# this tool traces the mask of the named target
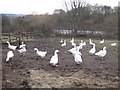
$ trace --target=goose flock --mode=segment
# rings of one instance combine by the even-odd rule
[[[83,61],[81,50],[85,47],[83,46],[86,46],[86,42],[82,40],[81,41],[78,46],[76,44],[74,39],[73,37],[71,41],[70,41],[72,48],[67,51],[72,54],[73,57],[75,62],[77,63],[75,64],[81,64]],[[25,45],[23,41],[22,44],[18,46],[11,45],[10,42],[7,41],[8,47],[8,48],[11,50],[7,52],[6,62],[7,62],[14,57],[14,52],[16,49],[19,53],[19,54],[23,55],[27,52],[26,45],[26,43]],[[95,55],[99,57],[103,60],[103,59],[106,55],[107,53],[106,46],[103,46],[103,49],[98,52],[96,52],[96,44],[94,42],[93,43],[91,39],[89,39],[89,45],[93,46],[92,47],[89,51],[88,53],[91,55]],[[58,60],[59,62],[58,58],[58,54],[60,51],[61,50],[56,50],[55,49],[54,54],[50,59],[49,64],[56,67],[58,66]],[[43,59],[46,55],[48,52],[46,51],[41,51],[37,49],[39,48],[34,48],[34,50],[37,56],[41,57]],[[61,39],[60,41],[61,45],[61,47],[63,47],[67,46],[66,40]],[[98,43],[103,44],[105,43],[104,39]],[[115,46],[118,44],[114,43],[111,43],[111,46]]]

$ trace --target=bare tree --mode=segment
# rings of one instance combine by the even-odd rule
[[[65,1],[65,6],[69,19],[68,17],[69,21],[71,27],[72,25],[72,29],[75,30],[73,32],[75,36],[77,33],[77,31],[80,27],[79,23],[88,18],[90,16],[87,16],[91,13],[90,12],[86,6],[88,5],[84,2],[80,0],[71,0],[71,2],[70,3],[66,2]]]

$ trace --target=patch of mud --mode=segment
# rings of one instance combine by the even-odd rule
[[[61,38],[40,38],[42,39],[37,39],[33,41],[26,41],[27,51],[25,55],[26,56],[21,56],[16,49],[15,53],[15,57],[8,63],[5,62],[6,56],[6,55],[9,50],[7,47],[7,44],[3,44],[2,49],[2,72],[3,88],[26,88],[33,87],[31,88],[38,87],[42,88],[44,87],[48,88],[47,87],[51,88],[56,87],[93,87],[114,87],[112,88],[117,87],[118,79],[118,53],[118,49],[117,47],[113,47],[109,49],[107,54],[105,58],[105,60],[100,60],[95,56],[90,56],[88,52],[91,48],[87,41],[87,46],[86,46],[81,50],[83,59],[83,61],[80,65],[76,65],[75,60],[74,62],[73,56],[67,51],[72,47],[69,41],[67,39],[67,46],[65,47],[61,47],[59,42]],[[59,67],[55,68],[48,64],[51,57],[56,49],[60,49],[59,58]],[[42,61],[39,56],[38,58],[34,50],[35,47],[39,49],[40,50],[47,50],[48,52],[45,58]],[[102,48],[99,48],[96,44],[97,48],[96,48],[98,52]],[[11,44],[15,45],[18,45],[17,41],[16,42]],[[77,45],[79,44],[78,42]]]

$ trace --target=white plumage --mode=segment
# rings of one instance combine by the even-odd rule
[[[79,52],[80,55],[81,54],[82,56],[81,51],[80,53],[79,50],[78,46],[76,46],[68,50],[72,55],[73,53],[73,55],[77,52]]]
[[[76,46],[76,42],[75,44],[74,41],[71,41],[72,46]]]
[[[25,47],[26,46],[22,41],[22,43],[19,48]]]
[[[103,47],[103,50],[98,51],[100,52],[95,53],[95,55],[96,55],[103,58],[107,53],[106,47]]]
[[[7,40],[8,46],[8,48],[12,50],[16,50],[17,46],[10,45],[10,44]]]
[[[61,46],[63,47],[66,46],[66,40],[64,40],[64,42]]]
[[[83,48],[84,44],[83,46],[83,43],[79,43],[79,46],[75,47],[79,49],[79,50]]]
[[[40,51],[36,48],[33,49],[35,50],[37,55],[43,58],[44,58],[47,53],[46,51]]]
[[[60,43],[63,43],[63,40],[61,38]]]
[[[103,40],[98,43],[102,44],[104,43],[104,38]]]
[[[77,64],[80,64],[82,61],[82,57],[81,56],[82,54],[77,50],[74,54],[74,59]]]
[[[23,54],[27,51],[25,47],[23,47],[19,50],[17,51],[21,54]]]
[[[116,43],[112,43],[111,46],[116,46],[117,44]]]
[[[68,50],[68,51],[73,54],[76,50],[76,47],[74,47]]]
[[[60,51],[59,50],[55,50],[54,55],[55,56],[52,56],[50,60],[50,64],[54,66],[58,66],[56,65],[58,62],[58,54],[56,54]]]
[[[83,46],[86,46],[86,42],[83,42]]]
[[[96,52],[95,45],[94,43],[92,49],[90,49],[89,53],[92,54],[94,54]]]
[[[89,44],[92,45],[94,44],[90,38],[89,40]]]
[[[68,50],[70,53],[74,54],[76,51],[77,49],[78,51],[83,48],[83,44],[82,39],[80,44],[79,42],[79,46],[76,46],[76,45],[72,48]]]
[[[83,40],[80,40],[82,41],[78,44],[83,44]]]
[[[9,60],[9,59],[14,57],[14,55],[13,51],[8,51],[6,61],[7,63]]]
[[[73,39],[69,42],[74,42],[74,38],[71,38]]]

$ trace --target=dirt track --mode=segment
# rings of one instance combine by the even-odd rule
[[[88,51],[89,51],[91,47],[87,42],[87,46],[84,47],[81,52],[82,52],[83,56],[83,61],[80,65],[76,65],[74,61],[73,57],[67,50],[71,48],[71,45],[68,40],[68,42],[66,47],[61,48],[59,43],[60,39],[50,39],[42,38],[44,39],[39,39],[32,41],[26,41],[27,49],[25,56],[20,56],[18,52],[16,50],[15,53],[15,57],[8,63],[5,62],[6,54],[9,49],[7,48],[7,44],[3,44],[2,47],[3,48],[2,53],[2,61],[3,83],[3,88],[51,88],[58,88],[56,87],[63,88],[61,87],[66,88],[64,87],[70,88],[72,87],[77,88],[81,88],[86,87],[91,88],[104,87],[102,88],[111,87],[115,88],[118,87],[118,55],[116,47],[111,47],[116,49],[108,49],[108,52],[105,58],[105,60],[99,60],[96,56],[92,55],[94,56],[89,55]],[[59,67],[55,68],[49,65],[49,61],[51,56],[52,56],[55,49],[59,49],[60,50],[59,59]],[[34,47],[36,47],[40,50],[46,50],[49,52],[43,60],[36,56],[34,49]],[[97,51],[101,50],[97,47]],[[12,44],[17,45],[17,42]]]

